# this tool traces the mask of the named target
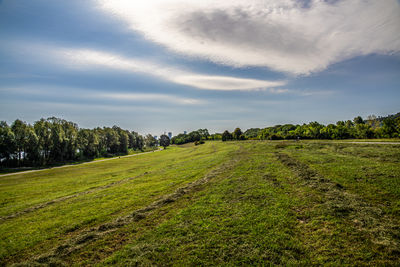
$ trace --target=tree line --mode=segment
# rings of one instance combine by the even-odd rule
[[[189,134],[184,133],[178,134],[178,135],[171,138],[171,143],[174,144],[179,145],[187,143],[199,141],[203,140],[207,140],[212,139],[207,129],[198,129],[200,130],[190,132]]]
[[[263,140],[303,139],[356,139],[379,138],[400,138],[400,113],[384,117],[369,116],[365,121],[360,115],[352,120],[343,121],[339,121],[335,124],[324,125],[317,122],[311,122],[307,124],[299,125],[287,124],[268,127],[262,129],[258,128],[251,128],[242,133],[240,128],[236,128],[232,133],[226,130],[222,135],[222,141],[235,140],[244,140],[248,139]]]
[[[158,145],[158,141],[150,133],[144,137],[133,131],[124,130],[117,126],[89,129],[79,128],[78,124],[55,117],[41,119],[32,125],[17,119],[10,126],[4,121],[0,122],[0,167],[33,166],[42,166],[72,161],[128,154],[129,150],[141,150],[145,147],[154,147]],[[252,128],[242,132],[240,128],[236,128],[232,133],[227,130],[222,133],[210,134],[207,129],[201,129],[188,133],[182,133],[170,139],[165,135],[160,136],[160,145],[166,147],[171,143],[177,145],[205,140],[220,140],[224,141],[253,139],[260,140],[307,139],[392,138],[400,138],[400,113],[385,117],[370,116],[365,120],[359,116],[351,120],[339,121],[335,124],[324,125],[317,122],[299,125],[287,124],[263,128]]]
[[[119,155],[126,155],[130,149],[135,150],[143,150],[144,146],[153,147],[157,145],[157,141],[151,134],[144,137],[133,131],[124,130],[117,126],[91,129],[85,129],[81,128],[75,123],[58,118],[52,117],[47,119],[41,119],[32,125],[17,119],[10,126],[4,121],[0,121],[0,163],[2,167],[41,166],[79,160],[90,159],[98,157],[107,157]]]

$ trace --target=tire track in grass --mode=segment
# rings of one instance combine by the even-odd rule
[[[353,226],[353,228],[365,233],[365,236],[388,253],[394,260],[400,253],[400,228],[393,218],[384,214],[384,212],[379,207],[373,206],[367,203],[360,197],[347,191],[343,186],[328,179],[322,176],[305,164],[295,159],[284,153],[276,152],[275,154],[279,161],[291,170],[303,181],[305,185],[322,193],[324,197],[324,201],[322,204],[324,214],[345,220]]]
[[[63,261],[62,260],[63,258],[95,241],[115,232],[119,229],[129,224],[140,221],[147,218],[150,215],[157,210],[169,204],[177,201],[184,196],[192,192],[200,189],[200,187],[206,184],[212,179],[232,168],[239,162],[239,159],[234,158],[229,160],[230,161],[221,164],[216,168],[212,170],[200,179],[189,183],[184,186],[177,189],[172,193],[163,196],[146,207],[139,209],[128,215],[120,217],[114,220],[86,230],[81,231],[78,235],[69,239],[49,252],[41,255],[32,260],[34,263],[45,264],[53,264],[62,265]]]
[[[51,205],[65,201],[74,198],[92,193],[125,183],[149,174],[155,173],[156,171],[150,172],[145,172],[136,176],[127,178],[109,183],[109,184],[97,187],[84,191],[74,194],[58,198],[42,203],[36,205],[14,213],[6,216],[0,217],[0,222],[4,222],[4,221],[19,217],[25,214],[33,212],[37,210],[45,208]],[[189,162],[195,160],[197,160],[209,157],[208,154],[207,156],[199,157],[181,162],[181,164]]]

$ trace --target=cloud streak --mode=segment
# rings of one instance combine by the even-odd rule
[[[142,103],[162,105],[162,104],[185,105],[198,105],[205,104],[208,102],[202,99],[188,98],[177,95],[167,94],[146,93],[126,92],[116,92],[104,93],[82,88],[68,87],[54,87],[48,88],[42,85],[38,86],[34,86],[15,87],[0,87],[0,94],[5,94],[10,95],[12,94],[20,96],[22,95],[27,96],[46,96],[55,99],[60,99],[62,100],[67,98],[93,100],[109,100],[115,105],[135,103]]]
[[[374,53],[386,54],[400,51],[400,3],[396,0],[377,1],[373,0],[348,0],[330,1],[312,0],[305,6],[303,1],[287,0],[237,0],[227,1],[205,0],[200,1],[176,0],[153,0],[141,1],[119,0],[97,0],[100,8],[126,22],[131,29],[142,33],[147,39],[162,45],[176,52],[191,56],[204,58],[214,62],[238,67],[249,66],[264,66],[274,70],[297,74],[307,74],[320,71],[332,64],[352,57]]]
[[[110,99],[126,102],[132,102],[130,101],[140,102],[150,102],[167,103],[185,105],[195,105],[204,104],[206,101],[192,98],[185,98],[172,95],[160,94],[155,94],[133,93],[106,93],[104,94],[96,94],[95,98]]]
[[[185,85],[201,89],[210,90],[250,90],[271,88],[285,85],[286,81],[271,81],[254,79],[240,78],[228,76],[207,75],[189,72],[177,68],[139,59],[123,57],[123,56],[101,51],[86,49],[68,49],[66,50],[55,50],[56,57],[62,59],[63,64],[68,64],[74,68],[89,68],[93,66],[97,66],[104,67],[137,73],[144,73],[148,75],[156,76],[174,83]]]

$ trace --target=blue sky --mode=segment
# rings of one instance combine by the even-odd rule
[[[57,116],[77,123],[84,128],[118,125],[123,128],[156,135],[168,130],[176,133],[206,128],[215,133],[240,127],[244,130],[253,127],[263,127],[286,123],[306,123],[312,121],[331,123],[360,116],[393,114],[400,111],[400,3],[396,0],[375,1],[365,0],[340,1],[244,0],[227,1],[151,0],[145,1],[111,0],[65,1],[43,0],[2,0],[0,6],[0,119],[10,123],[17,118],[31,123],[43,117]]]

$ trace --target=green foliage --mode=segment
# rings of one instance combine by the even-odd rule
[[[222,134],[218,133],[215,133],[210,135],[210,140],[221,140],[222,138]]]
[[[9,160],[16,149],[15,138],[15,136],[13,132],[6,122],[2,121],[0,123],[0,157],[1,159],[6,158],[4,159]]]
[[[172,137],[171,142],[173,144],[179,145],[202,140],[206,140],[210,139],[214,140],[214,136],[210,136],[210,135],[207,129],[198,129],[200,130],[190,132],[189,134],[182,134],[184,133],[179,134],[176,136]]]
[[[249,128],[251,129],[247,129],[244,133],[245,138],[250,139],[256,139],[260,133],[261,131],[261,129],[259,128]]]
[[[232,134],[233,139],[237,140],[241,140],[244,139],[243,136],[243,134],[240,128],[236,128]]]
[[[163,146],[164,148],[164,149],[168,146],[170,145],[170,138],[166,135],[164,134],[160,136],[160,146]]]
[[[359,139],[382,138],[396,138],[400,136],[400,117],[390,116],[378,119],[374,116],[369,116],[369,119],[365,121],[359,116],[352,121],[339,121],[335,124],[323,125],[317,122],[310,122],[309,124],[297,125],[290,124],[282,125],[277,125],[273,127],[268,127],[259,131],[258,138],[263,140],[306,139]],[[383,121],[380,124],[379,121]]]
[[[225,130],[222,135],[222,141],[226,141],[233,140],[233,136],[232,135],[228,130]]]
[[[364,121],[361,116],[358,116],[353,119],[354,124],[357,124],[355,125],[360,124],[364,124]]]
[[[157,146],[157,140],[150,134],[146,135],[146,136],[144,140],[145,144],[146,147],[151,148],[155,148],[153,147]]]
[[[32,126],[20,120],[16,120],[10,128],[4,121],[0,125],[0,156],[1,162],[0,166],[4,167],[27,166],[41,166],[79,160],[90,159],[97,157],[105,157],[109,156],[127,154],[129,149],[138,150],[142,150],[144,145],[143,137],[134,132],[130,132],[117,126],[92,129],[79,129],[77,124],[59,118],[51,117],[51,118],[38,120]]]

